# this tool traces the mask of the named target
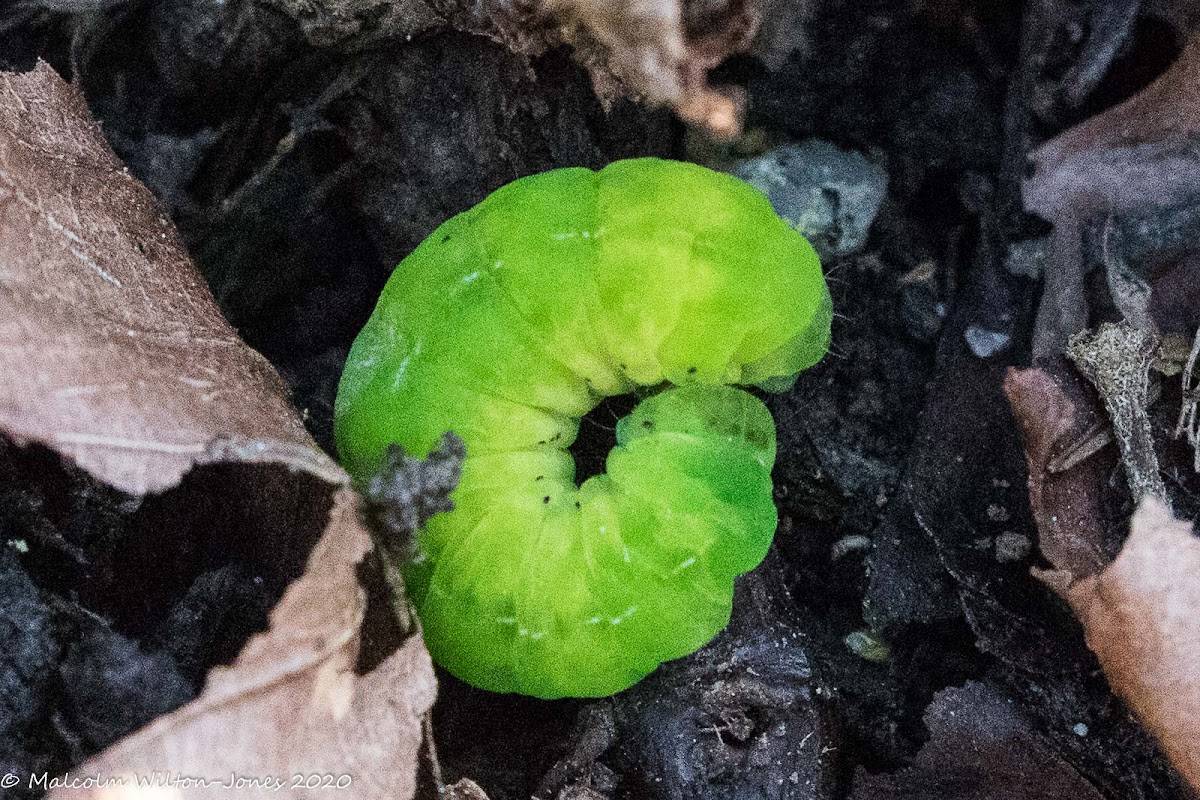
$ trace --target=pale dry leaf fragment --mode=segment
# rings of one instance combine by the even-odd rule
[[[1117,558],[1102,573],[1073,583],[1066,592],[1068,600],[1083,625],[1088,645],[1096,654],[1114,691],[1125,699],[1147,728],[1156,736],[1173,764],[1195,789],[1200,790],[1200,540],[1192,532],[1192,523],[1175,519],[1165,504],[1150,496],[1141,503],[1133,516],[1129,537]]]
[[[195,701],[161,718],[76,768],[78,774],[135,776],[140,782],[159,781],[151,789],[178,788],[178,777],[200,778],[212,785],[184,785],[179,797],[311,797],[292,783],[296,776],[332,775],[349,783],[335,793],[343,798],[413,798],[423,730],[420,721],[432,706],[435,690],[432,667],[419,636],[413,636],[367,675],[357,676],[354,669],[359,647],[358,632],[363,610],[355,572],[356,564],[370,544],[358,521],[355,494],[343,488],[330,515],[329,526],[310,557],[305,574],[291,586],[271,614],[269,630],[252,638],[232,665],[212,670],[201,695]],[[105,796],[74,788],[50,792],[49,799]],[[241,779],[263,779],[269,783],[231,790],[227,783]],[[275,779],[282,780],[282,788],[272,789]]]
[[[692,0],[541,0],[543,7],[567,26],[566,38],[586,52],[590,38],[604,47],[607,67],[627,84],[627,88],[651,101],[668,105],[687,123],[701,127],[717,138],[731,138],[741,131],[743,98],[735,94],[721,92],[709,85],[706,73],[730,55],[748,49],[762,20],[759,0],[726,0],[717,4]]]
[[[188,486],[212,463],[259,477],[237,484],[251,488],[236,501],[260,516],[278,515],[278,527],[323,530],[300,575],[270,614],[268,630],[252,637],[232,664],[210,671],[201,695],[77,767],[74,773],[126,780],[126,786],[64,787],[51,791],[51,797],[137,797],[311,797],[292,786],[293,776],[323,773],[351,776],[339,798],[411,798],[425,718],[435,695],[432,667],[419,635],[411,635],[364,676],[356,674],[365,601],[355,570],[372,545],[358,518],[358,501],[344,472],[316,447],[287,401],[283,383],[263,358],[245,346],[221,317],[212,297],[147,190],[126,173],[89,116],[81,95],[44,64],[28,74],[0,73],[0,434],[23,445],[44,444],[100,480],[135,496]],[[281,790],[229,789],[224,783],[237,778],[283,781]],[[133,776],[145,781],[186,777],[192,782],[137,788]]]
[[[488,796],[481,787],[469,778],[463,778],[452,784],[447,786],[440,790],[440,796],[446,800],[488,800]]]

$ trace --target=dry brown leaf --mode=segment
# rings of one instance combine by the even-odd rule
[[[1042,368],[1009,369],[1003,387],[1022,429],[1028,466],[1030,504],[1037,527],[1040,551],[1067,581],[1097,573],[1108,561],[1102,541],[1102,492],[1108,475],[1114,467],[1112,438],[1103,434],[1107,430],[1080,380],[1060,364],[1053,372]]]
[[[91,120],[83,99],[43,64],[29,74],[0,76],[0,377],[0,429],[19,444],[34,441],[48,445],[106,483],[132,494],[161,491],[175,485],[193,465],[214,461],[263,459],[277,461],[288,451],[306,468],[336,482],[338,467],[314,452],[309,436],[287,401],[281,380],[261,356],[244,345],[220,313],[168,220],[160,213],[150,192],[126,171]]]
[[[1115,560],[1111,560],[1119,534],[1104,522],[1114,514],[1104,509],[1109,475],[1116,469],[1116,450],[1110,436],[1098,452],[1096,434],[1109,426],[1097,426],[1097,400],[1088,396],[1078,378],[1058,359],[1046,367],[1009,371],[1004,387],[1023,430],[1029,469],[1030,498],[1042,550],[1055,569],[1033,571],[1069,602],[1083,625],[1088,646],[1095,652],[1114,691],[1123,697],[1162,744],[1169,758],[1194,787],[1200,788],[1200,621],[1200,541],[1191,535],[1191,524],[1174,520],[1168,508],[1152,496],[1142,502],[1132,521],[1132,530]]]
[[[482,4],[460,0],[431,0],[442,18],[458,28],[489,34],[518,52],[534,55],[563,40],[574,47],[577,60],[590,70],[598,93],[604,100],[622,92],[671,107],[680,118],[719,139],[729,139],[740,133],[745,102],[740,92],[718,90],[708,84],[707,72],[731,55],[749,49],[763,18],[762,0],[723,0],[715,3],[704,0],[493,0]],[[559,33],[548,30],[548,22],[558,23]],[[772,44],[777,50],[789,44],[785,41]],[[778,29],[775,39],[785,35]]]
[[[1087,306],[1084,294],[1083,226],[1097,216],[1111,217],[1136,209],[1167,206],[1193,196],[1200,177],[1200,159],[1196,158],[1193,140],[1200,127],[1200,35],[1194,35],[1171,68],[1150,86],[1123,103],[1064,132],[1031,154],[1038,170],[1022,187],[1027,207],[1054,223],[1047,260],[1046,282],[1035,332],[1034,355],[1043,356],[1060,352],[1070,336],[1088,326]],[[1129,286],[1114,293],[1114,301],[1130,323],[1149,328],[1145,287]]]
[[[252,638],[232,665],[212,670],[200,698],[126,738],[77,769],[75,775],[125,776],[126,786],[56,790],[50,797],[254,797],[255,791],[170,787],[139,791],[130,776],[189,776],[224,782],[232,776],[281,778],[285,787],[271,796],[309,796],[289,788],[293,774],[348,774],[353,784],[337,794],[344,798],[411,798],[424,718],[434,698],[434,675],[419,636],[412,636],[367,675],[354,674],[365,602],[355,567],[371,547],[345,474],[314,445],[286,399],[282,382],[266,362],[243,344],[221,317],[207,289],[147,190],[126,173],[91,120],[81,96],[44,64],[27,74],[0,73],[0,432],[21,444],[36,443],[51,447],[104,482],[138,496],[188,482],[188,471],[207,463],[278,465],[315,476],[331,497],[323,534],[308,558],[307,567],[270,615],[270,629]],[[275,509],[279,495],[245,500]]]
[[[1141,503],[1132,520],[1130,535],[1118,557],[1100,574],[1073,583],[1066,594],[1085,630],[1088,645],[1096,654],[1113,689],[1125,699],[1147,728],[1157,737],[1171,761],[1192,786],[1200,791],[1200,539],[1193,535],[1191,523],[1175,519],[1168,508],[1156,499],[1148,498]]]
[[[125,776],[125,790],[136,788],[136,781],[160,780],[160,785],[128,796],[149,798],[172,788],[171,779],[187,776],[214,781],[215,786],[193,786],[170,797],[309,797],[316,791],[335,792],[339,798],[405,800],[415,794],[417,764],[422,742],[422,719],[432,706],[435,690],[431,664],[419,636],[414,636],[366,676],[354,675],[363,603],[353,567],[369,547],[366,535],[357,521],[354,493],[343,489],[332,512],[329,526],[311,556],[305,574],[291,586],[270,617],[270,630],[251,639],[233,665],[212,670],[201,697],[126,738],[72,771],[77,775]],[[320,775],[347,776],[349,785],[339,790],[293,788],[293,779]],[[92,792],[70,788],[50,793],[49,798],[108,797],[104,789]],[[239,778],[265,780],[264,789],[241,788],[232,793],[222,784]],[[278,779],[284,788],[270,789]]]

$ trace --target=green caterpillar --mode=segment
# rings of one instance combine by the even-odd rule
[[[513,182],[442,225],[397,267],[350,353],[336,399],[336,437],[343,463],[360,482],[376,471],[390,442],[424,456],[447,429],[459,433],[468,449],[452,512],[434,516],[418,538],[418,557],[404,571],[432,656],[451,673],[481,688],[546,697],[608,695],[632,685],[665,661],[698,650],[729,622],[734,577],[758,565],[769,547],[777,521],[770,476],[775,456],[775,429],[766,406],[734,383],[778,392],[791,387],[798,372],[821,359],[829,344],[831,305],[817,256],[807,241],[778,218],[763,195],[737,179],[691,164],[653,159],[619,161],[597,172],[582,168],[558,169]],[[582,417],[606,396],[653,390],[616,428],[618,445],[608,455],[606,472],[575,486],[575,463],[569,451]]]

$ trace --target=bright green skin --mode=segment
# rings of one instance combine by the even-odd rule
[[[481,688],[544,697],[609,695],[638,681],[664,661],[690,653],[709,641],[730,619],[733,578],[762,561],[777,525],[770,475],[775,455],[774,421],[761,401],[730,383],[782,391],[827,351],[831,306],[817,256],[807,242],[777,217],[762,194],[735,178],[686,163],[640,159],[617,162],[600,171],[561,169],[518,180],[441,226],[397,267],[350,354],[336,400],[336,435],[343,463],[360,482],[376,471],[390,442],[424,456],[447,429],[463,437],[468,453],[452,512],[435,516],[418,538],[419,557],[405,572],[431,655],[450,672]],[[607,472],[576,486],[570,452],[582,416],[608,396],[673,383],[644,400],[617,427],[618,446],[608,455]]]

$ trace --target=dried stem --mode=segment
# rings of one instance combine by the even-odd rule
[[[1158,348],[1158,338],[1150,331],[1123,323],[1115,325],[1106,323],[1097,330],[1080,332],[1071,338],[1067,354],[1096,387],[1104,402],[1122,453],[1122,458],[1131,491],[1136,502],[1150,495],[1168,503],[1155,451],[1147,408],[1149,404],[1149,369]]]
[[[1194,454],[1193,470],[1200,473],[1200,418],[1198,418],[1198,402],[1200,402],[1200,389],[1197,385],[1196,365],[1200,352],[1200,329],[1198,329],[1182,375],[1182,396],[1179,420],[1174,433],[1176,439],[1186,434],[1188,441],[1192,446]]]

